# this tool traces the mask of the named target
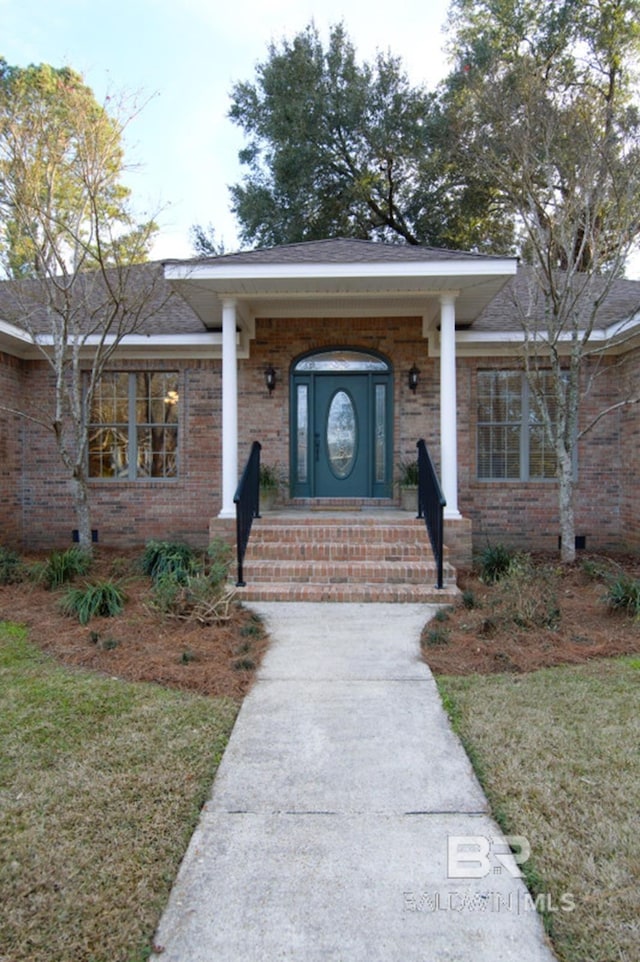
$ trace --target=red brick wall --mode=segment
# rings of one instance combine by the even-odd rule
[[[187,363],[133,362],[116,365],[119,370],[162,369],[180,371],[180,415],[179,426],[180,476],[177,480],[135,481],[130,482],[90,480],[91,523],[98,532],[99,543],[110,545],[138,545],[151,538],[167,538],[185,540],[202,547],[207,544],[209,518],[219,507],[220,447],[218,428],[220,421],[220,361],[191,361]],[[52,434],[30,422],[25,430],[23,495],[25,520],[23,542],[26,548],[49,548],[70,543],[73,529],[77,527],[74,515],[71,486],[64,472]],[[30,364],[27,389],[32,396],[46,396],[48,373],[44,363]]]
[[[340,320],[328,318],[310,319],[258,319],[256,326],[256,339],[251,345],[251,358],[239,363],[239,392],[244,401],[239,423],[241,461],[247,458],[252,440],[260,440],[263,445],[262,459],[265,463],[278,464],[288,477],[289,451],[289,381],[292,362],[301,355],[312,350],[341,346],[377,351],[389,359],[394,375],[394,471],[399,460],[416,456],[416,441],[422,436],[427,441],[435,459],[439,459],[439,360],[427,357],[427,343],[422,337],[422,319],[381,318]],[[277,370],[277,387],[270,398],[265,386],[264,369],[271,365]],[[415,394],[408,389],[407,374],[414,362],[421,371],[419,388]]]
[[[476,371],[488,367],[487,361],[464,359],[458,362],[459,485],[461,514],[472,518],[475,549],[481,549],[487,542],[501,542],[521,548],[536,550],[554,550],[558,547],[559,519],[557,484],[553,481],[539,481],[527,483],[476,480]],[[617,410],[600,419],[579,443],[575,502],[576,534],[585,536],[587,550],[602,550],[620,548],[625,540],[625,527],[633,527],[630,516],[635,510],[637,527],[638,507],[633,508],[625,494],[626,486],[622,466],[631,463],[622,412]],[[620,374],[614,358],[601,364],[600,371],[583,403],[580,424],[581,431],[619,397]],[[496,365],[516,370],[515,362],[497,361]],[[623,506],[627,503],[627,520],[623,522]],[[587,384],[587,370],[581,382]]]
[[[620,413],[621,454],[621,484],[622,488],[620,518],[620,529],[623,534],[627,547],[640,551],[640,402],[624,407]],[[640,348],[625,356],[622,366],[622,383],[626,398],[640,398]]]
[[[439,358],[429,358],[419,318],[323,319],[258,319],[250,359],[239,360],[239,468],[243,467],[253,439],[262,441],[264,462],[277,465],[288,475],[289,451],[289,378],[292,361],[309,350],[346,345],[376,351],[388,358],[394,374],[394,466],[400,459],[415,456],[415,440],[424,436],[440,471],[439,418]],[[221,361],[148,363],[148,368],[180,371],[180,477],[174,481],[134,482],[91,481],[92,526],[98,530],[100,543],[116,545],[140,544],[150,538],[180,538],[202,546],[208,541],[209,522],[220,510],[221,442]],[[533,549],[555,550],[558,536],[557,493],[555,483],[477,482],[475,475],[476,437],[476,371],[488,365],[475,359],[458,360],[459,493],[461,514],[471,518],[476,549],[490,539]],[[640,465],[640,406],[616,411],[602,420],[580,445],[577,496],[577,533],[586,535],[588,549],[620,547],[622,541],[640,547],[640,514],[636,492]],[[0,415],[3,490],[0,496],[0,519],[9,537],[22,538],[25,546],[46,548],[69,543],[75,523],[68,479],[64,476],[51,434],[32,422],[16,422]],[[585,407],[583,424],[618,397],[622,373],[628,387],[637,386],[640,352],[618,364],[613,359],[597,381]],[[47,367],[41,362],[25,366],[7,359],[0,366],[1,385],[10,393],[21,383],[28,397],[46,397]],[[414,395],[407,386],[407,371],[415,363],[421,371],[419,388]],[[273,364],[279,382],[270,397],[264,383],[264,369]],[[139,370],[144,364],[133,361],[117,368]],[[500,361],[501,366],[514,368],[514,362]],[[19,501],[24,522],[20,529]]]
[[[20,544],[22,532],[20,502],[22,432],[25,423],[23,418],[0,408],[0,544],[7,547],[15,547]],[[22,363],[17,359],[0,352],[0,403],[10,408],[19,409],[21,396]]]

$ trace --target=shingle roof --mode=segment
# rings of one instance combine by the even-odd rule
[[[188,261],[168,260],[164,263],[213,264],[308,264],[429,262],[459,260],[478,260],[505,259],[466,252],[402,244],[391,244],[348,238],[336,238],[324,240],[304,242],[210,257],[194,258]]]
[[[532,280],[533,276],[531,268],[521,265],[516,276],[509,281],[492,301],[479,315],[471,327],[474,332],[518,332],[522,330],[518,308],[530,307],[532,316],[536,315],[536,306],[540,307],[540,294]],[[604,302],[599,306],[594,327],[598,330],[630,318],[640,310],[640,281],[624,279],[615,279]],[[590,299],[586,297],[582,306],[584,324],[589,309],[595,298],[603,292],[606,282],[604,277],[593,277],[591,281]],[[543,318],[542,310],[538,310],[538,317]]]
[[[148,298],[143,311],[143,318],[136,328],[137,333],[145,335],[175,335],[201,333],[206,330],[204,324],[182,297],[174,292],[164,277],[162,263],[152,262],[130,268],[128,282],[128,298],[132,305],[139,299]],[[47,319],[47,297],[41,293],[41,281],[5,281],[0,283],[0,319],[23,329],[29,329],[35,333],[49,333],[51,329]],[[75,296],[75,309],[81,308],[82,297],[87,297],[87,303],[97,306],[105,300],[104,287],[97,272],[92,272],[80,276],[80,281],[86,281],[86,292]]]

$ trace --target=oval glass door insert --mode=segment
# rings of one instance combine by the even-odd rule
[[[350,473],[354,464],[357,448],[357,424],[354,404],[348,393],[342,389],[335,393],[331,401],[327,418],[326,435],[326,440],[329,462],[331,470],[338,479],[345,479]]]

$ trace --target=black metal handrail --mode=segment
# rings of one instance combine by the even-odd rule
[[[443,510],[446,504],[434,466],[425,442],[422,438],[417,442],[418,456],[418,518],[424,518],[435,559],[437,568],[437,589],[443,589]]]
[[[236,509],[237,572],[237,587],[244,587],[246,583],[243,577],[243,566],[244,558],[251,531],[253,520],[260,517],[260,460],[261,444],[254,440],[248,460],[241,477],[234,498]]]

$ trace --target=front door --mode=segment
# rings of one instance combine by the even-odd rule
[[[356,351],[340,350],[313,354],[302,359],[294,366],[292,386],[292,492],[297,497],[346,498],[391,497],[391,375],[388,362],[378,356]]]

